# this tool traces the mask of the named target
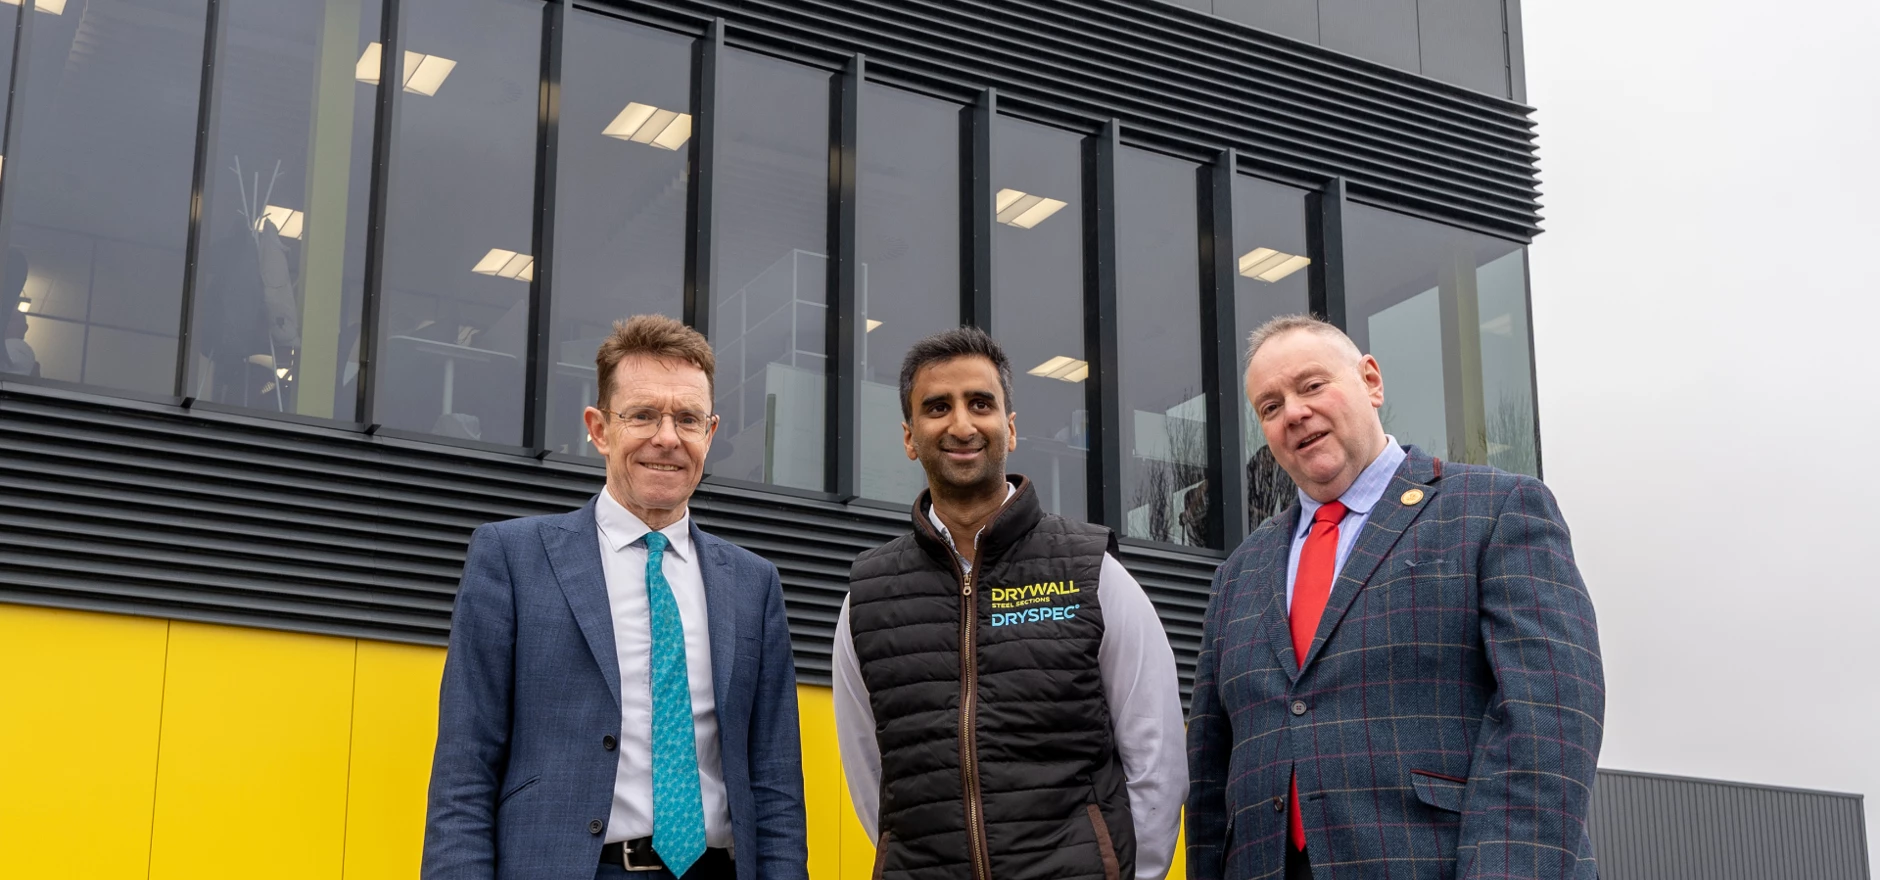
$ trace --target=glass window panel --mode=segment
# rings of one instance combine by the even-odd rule
[[[693,110],[691,92],[693,39],[571,9],[564,50],[559,143],[550,366],[546,444],[553,451],[593,457],[581,414],[596,398],[595,354],[615,321],[643,312],[682,317],[687,228],[687,206]]]
[[[959,105],[881,86],[866,85],[861,98],[858,183],[857,282],[861,463],[860,495],[910,504],[926,485],[924,470],[905,456],[898,385],[901,359],[917,339],[959,325],[960,260],[959,235]]]
[[[530,0],[407,0],[403,7],[408,68],[399,102],[389,197],[375,420],[388,427],[507,445],[520,445],[529,294],[531,285],[536,127],[542,4]]]
[[[206,0],[95,0],[68,4],[62,13],[37,12],[25,62],[27,71],[16,143],[8,145],[4,165],[12,214],[6,270],[9,292],[18,291],[28,303],[24,328],[9,320],[8,365],[21,361],[48,378],[156,394],[173,392],[206,17]]]
[[[821,71],[742,51],[726,50],[721,60],[718,103],[714,265],[709,333],[717,356],[716,407],[722,419],[708,468],[713,475],[818,491],[826,489],[827,308],[826,227],[829,202],[830,75]]]
[[[43,369],[36,354],[25,338],[29,321],[25,313],[20,312],[25,276],[23,272],[16,276],[9,274],[4,288],[0,290],[0,373],[39,375]],[[0,6],[0,114],[4,114],[10,89],[14,38],[17,26],[18,6]],[[4,169],[5,144],[0,141],[0,172]]]
[[[992,331],[1002,342],[1014,369],[1012,410],[1017,413],[1018,448],[1008,458],[1008,470],[1031,478],[1046,511],[1080,520],[1087,519],[1088,382],[1078,366],[1086,360],[1083,225],[1083,137],[1079,134],[1009,118],[996,119],[992,150],[993,189],[1008,200],[1002,219],[992,224],[993,290]],[[1020,207],[1019,200],[1039,197],[1031,207]]]
[[[1220,541],[1208,533],[1210,493],[1206,480],[1210,444],[1202,374],[1200,332],[1197,165],[1132,148],[1118,153],[1116,179],[1120,409],[1123,434],[1124,534],[1129,537],[1194,546],[1215,546]]]
[[[1524,251],[1515,243],[1361,205],[1350,205],[1346,212],[1346,237],[1349,331],[1360,347],[1378,358],[1385,378],[1386,403],[1382,411],[1385,428],[1400,441],[1455,461],[1493,464],[1508,470],[1537,474],[1538,461],[1528,337]]]
[[[1309,311],[1309,263],[1306,191],[1246,176],[1236,176],[1233,185],[1233,219],[1236,325],[1242,375],[1246,366],[1245,343],[1254,329],[1274,317]],[[1246,476],[1249,526],[1256,525],[1292,503],[1296,496],[1295,486],[1274,460],[1241,385],[1232,390],[1240,411]]]
[[[357,65],[377,42],[381,9],[377,0],[226,0],[227,33],[221,61],[223,72],[205,187],[192,342],[197,370],[193,396],[223,403],[326,418],[352,419],[357,399],[359,318],[363,294],[372,139],[377,86],[359,79]]]

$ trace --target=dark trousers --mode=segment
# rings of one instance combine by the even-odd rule
[[[1312,880],[1312,873],[1309,860],[1305,851],[1294,848],[1289,841],[1285,845],[1286,854],[1284,880]]]
[[[687,871],[682,880],[736,880],[735,862],[723,856],[724,850],[708,850],[706,854]],[[663,868],[656,871],[629,872],[619,865],[602,864],[597,868],[596,880],[676,880],[671,872]]]

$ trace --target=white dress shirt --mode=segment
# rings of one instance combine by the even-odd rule
[[[1115,740],[1124,770],[1137,847],[1136,876],[1140,880],[1161,880],[1169,868],[1180,828],[1181,808],[1188,789],[1184,720],[1180,703],[1179,682],[1173,654],[1155,609],[1143,589],[1117,560],[1106,553],[1100,570],[1098,600],[1105,626],[1097,657]],[[846,598],[834,633],[833,694],[840,755],[855,811],[872,839],[879,839],[878,817],[881,762],[874,715],[850,631],[848,604]],[[953,539],[931,510],[930,519],[950,545]]]
[[[598,535],[620,672],[622,715],[614,796],[603,842],[622,842],[653,834],[651,651],[650,610],[645,576],[648,554],[643,538],[651,529],[603,490],[596,504]],[[674,594],[685,634],[686,659],[703,807],[706,843],[712,847],[730,847],[732,839],[728,803],[723,777],[713,683],[707,605],[698,557],[691,538],[689,514],[659,531],[669,540],[661,568]]]

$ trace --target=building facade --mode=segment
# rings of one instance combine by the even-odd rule
[[[816,876],[865,875],[873,857],[845,803],[827,691],[830,635],[854,555],[903,531],[921,472],[900,453],[896,369],[914,339],[961,322],[987,327],[1015,359],[1019,448],[1010,461],[1055,512],[1111,526],[1163,617],[1187,682],[1213,568],[1244,533],[1291,497],[1239,396],[1241,339],[1266,317],[1310,310],[1336,321],[1385,364],[1391,432],[1447,458],[1540,473],[1525,245],[1539,231],[1534,126],[1522,101],[1518,0],[1257,0],[1253,2],[762,0],[25,0],[0,7],[7,99],[0,153],[0,323],[0,670],[0,748],[21,759],[0,793],[0,875],[53,876],[81,857],[95,876],[248,876],[259,863],[284,876],[410,876],[415,866],[443,646],[465,541],[480,522],[578,507],[603,481],[579,419],[595,392],[594,349],[614,319],[647,311],[682,317],[715,343],[720,429],[695,508],[701,524],[780,566],[796,645]]]

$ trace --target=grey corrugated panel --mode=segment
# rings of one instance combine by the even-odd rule
[[[1608,770],[1599,771],[1588,823],[1600,865],[1600,876],[1608,880],[1759,880],[1869,880],[1862,797],[1857,795]]]
[[[596,467],[381,438],[242,415],[199,412],[42,387],[0,386],[0,601],[430,644],[443,644],[468,536],[479,523],[576,508],[597,491],[604,477]],[[701,526],[776,563],[782,575],[800,679],[828,683],[831,638],[855,555],[907,532],[908,513],[784,496],[754,488],[707,484],[693,506]],[[1175,643],[1186,693],[1214,558],[1173,548],[1128,546],[1121,556],[1154,598]]]
[[[649,17],[723,16],[732,42],[801,58],[830,59],[858,51],[869,55],[872,77],[922,82],[962,98],[983,87],[997,88],[1005,105],[1028,108],[1067,122],[1119,118],[1126,139],[1204,159],[1221,147],[1234,146],[1250,168],[1303,181],[1345,176],[1355,198],[1397,206],[1459,225],[1525,241],[1540,231],[1534,132],[1529,107],[1185,9],[1114,0],[898,0],[670,0],[597,2]]]

